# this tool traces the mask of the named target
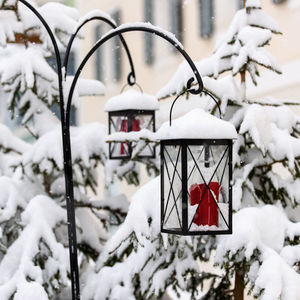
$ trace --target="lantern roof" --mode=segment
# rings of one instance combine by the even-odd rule
[[[156,133],[156,137],[161,140],[176,139],[237,139],[237,133],[235,127],[229,122],[218,118],[206,112],[202,109],[194,109],[183,116],[172,121],[171,127],[169,122],[164,123],[161,127]]]
[[[119,95],[113,97],[109,99],[105,105],[105,111],[107,112],[133,109],[134,110],[157,110],[159,107],[158,101],[156,97],[139,91],[131,88],[124,92]]]

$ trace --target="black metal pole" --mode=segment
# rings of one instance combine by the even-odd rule
[[[77,255],[77,245],[76,230],[75,209],[74,204],[73,183],[72,162],[71,149],[69,125],[69,122],[66,122],[66,115],[71,115],[66,113],[65,112],[64,105],[62,65],[59,50],[54,35],[46,21],[34,7],[25,0],[18,0],[30,9],[38,18],[41,21],[49,35],[53,45],[56,59],[59,90],[60,108],[61,118],[62,140],[63,146],[64,168],[65,179],[66,195],[68,230],[69,244],[70,266],[71,279],[72,299],[75,300],[80,300],[80,292],[79,277]]]

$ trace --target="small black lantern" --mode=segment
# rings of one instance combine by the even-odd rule
[[[158,108],[158,102],[155,97],[131,88],[130,89],[108,100],[105,106],[105,111],[109,112],[109,134],[114,136],[115,140],[119,139],[117,133],[131,132],[135,131],[136,132],[145,129],[155,132],[155,112]],[[109,159],[131,159],[133,152],[133,146],[132,142],[109,142]],[[148,143],[139,153],[138,158],[155,158],[155,149],[153,143]]]
[[[161,232],[183,235],[232,234],[232,141],[237,135],[235,128],[231,123],[221,120],[205,112],[201,109],[195,109],[184,116],[174,121],[172,125],[164,124],[157,133],[161,140]]]

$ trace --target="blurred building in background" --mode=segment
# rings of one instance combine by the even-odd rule
[[[91,0],[87,1],[77,0],[76,4],[81,16],[92,10],[99,9],[109,14],[118,24],[140,22],[148,22],[174,33],[194,61],[198,61],[212,54],[218,41],[228,29],[234,15],[243,5],[243,0],[132,0],[128,1],[116,0]],[[273,35],[269,48],[278,63],[282,68],[283,74],[279,75],[269,71],[262,70],[261,77],[257,87],[253,86],[250,79],[247,80],[247,92],[249,97],[260,97],[269,96],[281,99],[299,99],[300,91],[300,75],[298,71],[300,66],[300,43],[297,36],[300,25],[300,0],[261,0],[262,9],[279,22],[283,35]],[[106,93],[104,97],[86,98],[81,101],[78,116],[79,123],[96,121],[107,122],[107,116],[103,109],[106,101],[112,96],[119,94],[126,84],[126,79],[130,70],[127,57],[118,38],[114,38],[98,50],[90,60],[85,68],[82,77],[101,80],[106,85]],[[179,52],[174,50],[166,41],[149,33],[135,32],[123,34],[132,56],[136,72],[137,82],[145,93],[154,94],[170,79],[183,59]],[[110,30],[109,26],[99,21],[93,21],[83,29],[84,37],[79,43],[77,61],[81,61],[84,56],[96,41],[104,34]],[[170,102],[164,100],[162,105],[169,107]],[[134,190],[129,190],[129,195]]]
[[[76,4],[81,16],[94,9],[101,9],[110,15],[117,23],[150,22],[174,33],[194,61],[200,60],[207,56],[211,55],[218,40],[228,28],[231,21],[236,11],[242,7],[243,0],[132,0],[128,1],[116,0],[86,1],[78,0]],[[300,0],[261,0],[263,10],[277,20],[280,25],[283,35],[273,35],[269,49],[283,70],[283,75],[277,75],[267,71],[262,71],[262,78],[255,89],[249,81],[248,95],[252,97],[269,95],[283,99],[297,99],[300,91],[300,76],[297,71],[300,63],[300,44],[297,40],[297,32],[300,25]],[[138,32],[124,34],[134,61],[136,72],[137,82],[142,88],[144,92],[155,93],[169,80],[183,59],[167,42],[151,34]],[[103,81],[107,88],[106,96],[100,99],[89,99],[82,101],[79,119],[82,123],[107,118],[103,112],[103,107],[106,100],[113,95],[118,94],[126,83],[126,78],[130,70],[127,58],[119,40],[115,38],[103,46],[93,57],[84,71],[83,76]],[[99,38],[111,28],[99,21],[94,21],[87,26],[84,33],[85,38],[80,43],[79,61]]]

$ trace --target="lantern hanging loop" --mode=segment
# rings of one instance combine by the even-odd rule
[[[103,16],[93,16],[87,19],[79,25],[75,32],[74,32],[70,38],[67,46],[63,64],[63,67],[65,67],[65,77],[67,73],[68,62],[70,53],[71,52],[71,48],[75,38],[82,27],[89,22],[94,20],[98,20],[102,21],[106,23],[114,29],[118,26],[108,18],[102,15]],[[136,83],[135,71],[131,55],[127,44],[125,40],[121,34],[120,33],[119,37],[124,47],[124,49],[127,55],[131,70],[127,77],[127,82],[130,87]]]
[[[138,87],[139,90],[142,94],[143,92],[143,90],[141,86],[136,82],[134,84],[130,84],[126,83],[121,89],[120,93],[123,93],[125,89],[129,86],[134,86]]]
[[[173,101],[173,102],[170,109],[169,120],[169,124],[171,127],[172,121],[172,113],[175,102],[183,95],[188,92],[190,92],[190,90],[185,90],[176,96],[176,97]],[[212,94],[207,91],[203,89],[202,92],[212,98],[213,100],[216,104],[220,115],[220,119],[222,119],[222,115],[220,107],[218,102]],[[193,79],[192,77],[191,79]]]
[[[70,120],[70,109],[73,95],[76,84],[81,73],[84,67],[89,59],[99,47],[112,38],[123,33],[134,31],[138,31],[147,32],[154,34],[164,39],[174,46],[182,55],[188,63],[192,70],[195,77],[190,78],[187,83],[188,91],[192,94],[200,94],[203,89],[203,83],[200,75],[194,63],[190,57],[183,48],[181,44],[173,38],[159,28],[152,25],[147,24],[142,22],[140,23],[128,24],[124,24],[109,32],[100,39],[96,43],[90,50],[84,58],[78,68],[75,74],[72,82],[70,88],[67,102],[66,117],[68,123]],[[192,84],[196,77],[198,88],[192,88]]]

